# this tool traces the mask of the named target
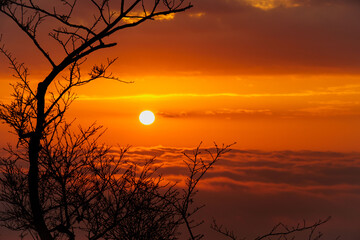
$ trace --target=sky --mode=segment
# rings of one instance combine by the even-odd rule
[[[107,129],[102,140],[107,144],[133,147],[132,157],[149,157],[155,154],[159,161],[170,163],[176,159],[181,159],[181,152],[196,147],[202,141],[204,147],[211,147],[213,142],[228,144],[236,142],[231,153],[225,156],[207,177],[201,187],[200,199],[210,205],[204,216],[209,217],[213,211],[218,218],[244,235],[272,228],[272,224],[280,220],[292,222],[333,216],[326,229],[332,239],[339,235],[346,239],[360,239],[360,232],[356,225],[360,220],[360,161],[360,126],[360,2],[356,0],[193,0],[194,7],[186,12],[142,24],[135,28],[127,29],[114,35],[112,39],[119,43],[116,47],[95,54],[88,59],[89,64],[118,57],[110,70],[121,79],[132,83],[126,84],[109,80],[99,80],[76,90],[78,97],[66,115],[68,119],[76,119],[76,124],[89,125],[95,121]],[[0,15],[0,30],[2,41],[19,61],[24,61],[29,68],[33,86],[45,76],[50,67],[32,47],[23,47],[31,44],[8,19]],[[4,58],[0,57],[0,101],[9,101],[11,89],[9,83],[15,82]],[[156,118],[154,124],[145,127],[137,119],[142,110],[152,110]],[[15,139],[3,124],[0,128],[0,145]],[[170,176],[177,175],[182,160],[172,168],[165,167],[164,171]],[[43,43],[50,48],[54,47],[53,43],[44,38]],[[88,8],[80,8],[79,12],[82,17]],[[226,202],[220,210],[218,202]]]

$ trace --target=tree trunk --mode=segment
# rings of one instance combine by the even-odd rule
[[[39,195],[39,166],[38,168],[39,153],[41,149],[40,141],[42,137],[44,129],[43,128],[45,120],[44,114],[45,104],[45,97],[46,87],[40,82],[38,86],[37,99],[37,111],[38,109],[36,128],[35,132],[31,135],[29,145],[29,162],[30,164],[28,176],[28,182],[30,203],[34,222],[35,228],[41,240],[52,240],[53,238],[50,233],[50,232],[45,223],[43,212]]]

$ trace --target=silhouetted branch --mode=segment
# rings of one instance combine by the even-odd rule
[[[259,240],[267,238],[273,236],[279,236],[284,237],[293,233],[298,232],[309,230],[310,230],[309,239],[310,240],[312,239],[313,234],[317,227],[327,222],[332,218],[330,217],[329,217],[324,220],[319,219],[318,221],[312,224],[309,225],[308,226],[304,220],[302,224],[299,224],[295,226],[288,226],[282,223],[276,224],[273,228],[269,233],[259,237],[255,238],[255,240]],[[321,232],[319,236],[318,234],[314,239],[319,239],[321,236]]]
[[[265,239],[272,240],[270,239],[286,240],[290,239],[294,240],[296,237],[296,233],[304,232],[304,233],[308,232],[306,239],[311,240],[318,240],[324,235],[320,232],[316,232],[317,228],[322,225],[328,222],[332,218],[330,217],[325,219],[321,219],[311,224],[306,224],[305,219],[301,225],[300,223],[295,226],[289,226],[282,223],[281,222],[275,225],[269,233],[257,237],[253,240],[260,240]],[[235,240],[238,238],[233,231],[223,227],[222,225],[218,225],[215,220],[214,220],[210,228],[217,232],[230,239]]]
[[[233,240],[237,240],[238,239],[232,230],[226,229],[228,228],[223,227],[223,225],[218,225],[214,219],[213,222],[210,226],[210,228],[219,233]],[[245,240],[245,238],[242,238],[242,240]]]
[[[224,144],[220,149],[215,143],[215,155],[210,151],[206,149],[205,151],[211,156],[211,160],[207,162],[202,159],[200,147],[201,147],[201,142],[198,147],[194,151],[192,156],[184,152],[184,156],[186,157],[185,163],[189,171],[189,175],[186,180],[186,187],[183,191],[182,198],[184,199],[176,207],[180,213],[182,217],[191,238],[192,239],[200,239],[204,236],[201,234],[195,235],[192,229],[202,224],[202,222],[195,223],[192,219],[191,221],[191,216],[200,210],[205,205],[198,206],[190,210],[190,206],[194,201],[194,197],[197,192],[196,187],[199,182],[203,177],[208,170],[219,160],[221,156],[230,150],[230,147],[235,143],[225,146]]]

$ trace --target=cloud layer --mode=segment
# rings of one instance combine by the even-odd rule
[[[244,150],[235,149],[226,154],[205,177],[199,186],[200,190],[199,201],[209,205],[203,213],[203,217],[208,218],[214,217],[236,229],[249,229],[240,233],[248,237],[258,234],[267,230],[278,221],[283,221],[291,223],[305,219],[310,221],[332,215],[333,219],[323,230],[329,239],[341,235],[346,239],[355,239],[360,236],[360,232],[355,223],[359,221],[360,208],[356,202],[360,201],[360,153],[356,152],[349,153],[335,152],[301,151],[277,151],[271,152],[255,150]],[[156,157],[158,166],[162,165],[161,172],[167,179],[181,183],[187,172],[184,162],[183,152],[191,156],[193,149],[176,148],[159,146],[146,148],[138,147],[131,148],[127,156],[129,160],[141,162],[149,158]],[[209,233],[209,239],[217,239],[213,233]],[[203,159],[207,159],[206,154],[203,150]]]
[[[344,73],[359,74],[359,50],[360,32],[359,1],[355,0],[233,0],[226,1],[219,0],[197,0],[194,4],[194,8],[184,13],[169,17],[166,21],[161,20],[139,26],[136,31],[130,29],[113,37],[119,42],[119,46],[106,53],[107,57],[122,57],[115,65],[120,74],[136,75],[149,74],[164,74],[186,72],[206,74],[295,74]],[[20,49],[16,46],[31,44],[4,16],[1,16],[0,32],[5,32],[3,39],[9,49],[22,59],[27,59],[37,53],[32,48]],[[33,63],[44,69],[46,65],[37,60]],[[100,59],[107,60],[101,54],[94,59]]]
[[[257,191],[260,189],[265,192],[272,191],[276,192],[301,191],[321,196],[324,196],[334,191],[334,193],[360,194],[360,153],[321,152],[315,151],[279,151],[269,152],[254,150],[242,150],[235,149],[223,156],[211,173],[208,174],[204,182],[204,187],[208,181],[209,185],[205,188],[211,188],[215,191],[220,190],[216,186],[223,185],[230,189],[239,186]],[[193,153],[192,149],[160,147],[148,148],[134,147],[128,153],[128,158],[136,162],[140,162],[153,157],[156,157],[158,163],[163,164],[162,171],[165,175],[185,174],[186,166],[183,162],[184,158],[183,152],[189,155]],[[208,159],[209,155],[204,151],[203,158]],[[211,152],[215,150],[210,148]],[[263,186],[267,186],[266,190]]]

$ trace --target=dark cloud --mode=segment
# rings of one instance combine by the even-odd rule
[[[189,71],[214,72],[231,74],[252,73],[307,73],[354,72],[359,73],[360,57],[356,52],[360,51],[359,43],[360,37],[360,22],[359,7],[347,4],[341,7],[333,5],[324,4],[286,8],[277,8],[270,11],[265,11],[251,7],[237,1],[197,1],[192,12],[204,12],[204,16],[197,18],[192,18],[185,15],[178,15],[173,22],[169,21],[163,24],[153,25],[152,30],[161,29],[166,33],[161,44],[171,45],[173,55],[181,59],[182,64],[173,67],[183,67]],[[164,60],[170,57],[164,55]]]
[[[334,5],[339,6],[343,5],[344,6],[351,5],[349,6],[359,5],[360,2],[357,0],[273,0],[269,1],[255,0],[229,0],[231,1],[227,1],[227,3],[231,2],[231,4],[238,5],[242,6],[242,7],[246,6],[256,8],[260,8],[261,6],[266,7],[264,6],[268,6],[270,7],[266,8],[267,11],[272,10],[278,8],[304,7],[321,6],[329,6]]]
[[[297,3],[304,5],[356,5],[360,5],[360,2],[357,0],[296,0],[296,4]]]
[[[360,235],[357,224],[360,220],[360,208],[358,204],[360,200],[360,153],[308,151],[268,151],[234,149],[222,157],[220,161],[211,169],[200,184],[200,191],[198,197],[198,201],[206,204],[206,208],[200,213],[207,221],[205,225],[214,217],[221,223],[237,231],[237,233],[250,239],[270,230],[273,225],[280,221],[290,224],[295,224],[305,219],[309,222],[332,215],[332,220],[321,229],[325,234],[326,239],[332,239],[339,235],[346,239],[357,239]],[[129,151],[128,158],[134,158],[138,160],[155,156],[158,164],[163,164],[162,172],[165,178],[168,176],[173,180],[179,181],[186,176],[187,169],[183,162],[185,153],[191,156],[195,149],[169,148],[160,146],[152,148],[143,148],[139,147]],[[220,238],[215,233],[207,231],[207,226],[202,228],[207,235],[206,239],[214,240]],[[203,160],[208,159],[205,149],[201,149]],[[208,148],[210,152],[215,148]]]
[[[305,190],[313,191],[314,187],[320,190],[323,188],[327,190],[333,186],[335,192],[339,186],[349,186],[349,189],[357,189],[356,194],[360,187],[360,153],[323,152],[313,151],[279,151],[269,152],[254,150],[243,150],[233,149],[230,153],[226,154],[222,158],[217,164],[213,171],[209,172],[206,178],[211,180],[213,185],[219,178],[219,181],[225,183],[251,186],[251,184],[257,185],[270,184],[281,189],[284,184],[289,191],[298,191],[299,188]],[[128,158],[137,160],[155,157],[159,163],[164,164],[162,172],[169,175],[186,173],[186,166],[183,162],[186,153],[190,157],[194,154],[194,149],[155,147],[157,148],[136,148],[128,152]],[[202,152],[202,158],[209,160],[210,155],[203,148]],[[209,152],[215,152],[215,148],[208,148]]]
[[[118,71],[127,74],[167,74],[177,72],[200,72],[204,74],[249,74],[304,73],[360,73],[360,44],[360,5],[358,0],[308,0],[290,1],[298,4],[298,7],[277,7],[267,11],[256,8],[240,0],[199,0],[194,3],[194,8],[185,13],[177,14],[173,20],[167,21],[152,21],[135,28],[126,30],[114,36],[120,44],[115,48],[94,57],[101,60],[104,56],[119,57],[127,60],[118,61],[115,66]],[[18,46],[31,45],[30,41],[26,39],[25,35],[15,30],[16,26],[0,15],[0,31],[7,46],[22,60],[26,60],[31,56],[36,56],[36,61],[30,61],[35,65],[42,68],[48,66],[32,47],[21,50]],[[47,41],[45,45],[52,47]]]

